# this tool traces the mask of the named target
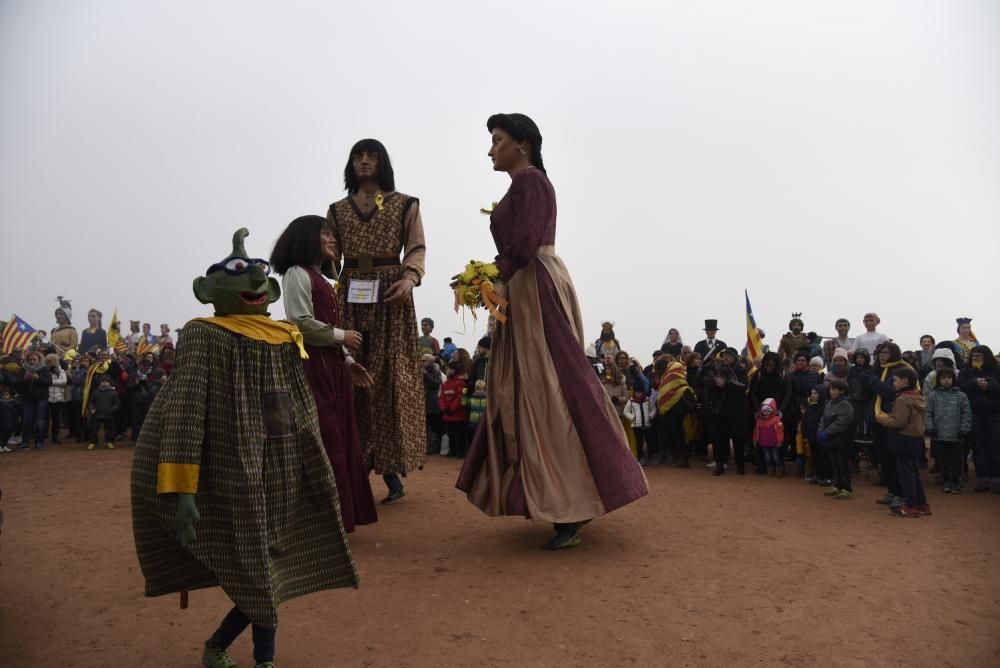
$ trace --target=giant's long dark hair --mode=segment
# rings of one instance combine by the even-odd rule
[[[365,152],[377,153],[379,157],[377,171],[377,176],[380,190],[387,193],[395,191],[394,173],[389,155],[383,144],[376,139],[366,138],[357,142],[351,149],[344,172],[344,181],[345,187],[350,194],[356,194],[359,190],[360,186],[352,164],[353,157],[357,154]]]
[[[501,114],[493,114],[487,121],[487,127],[490,132],[497,128],[503,129],[516,141],[527,140],[532,146],[531,159],[532,165],[545,173],[541,152],[542,142],[542,137],[536,123],[529,117],[521,113]]]
[[[269,261],[273,270],[282,275],[295,266],[314,266],[320,252],[320,233],[327,224],[327,219],[317,215],[304,215],[293,220],[280,235],[273,248]],[[321,264],[320,270],[323,275],[332,279],[337,278],[331,261]]]

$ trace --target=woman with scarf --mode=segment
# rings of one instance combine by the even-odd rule
[[[684,429],[685,416],[697,403],[693,388],[688,384],[687,369],[681,362],[669,362],[659,380],[656,397],[658,416],[656,423],[660,452],[671,454],[673,465],[678,468],[689,468],[689,451]]]
[[[346,532],[352,533],[357,526],[377,522],[377,512],[362,451],[353,402],[353,385],[371,387],[372,379],[366,369],[351,358],[347,351],[358,349],[362,344],[362,335],[357,331],[341,329],[337,296],[327,278],[334,278],[335,241],[333,233],[324,218],[317,216],[303,216],[291,221],[277,241],[269,259],[273,269],[282,276],[282,293],[287,319],[296,325],[302,333],[309,357],[302,362],[317,408],[323,445],[333,470],[340,501],[343,524]]]
[[[487,379],[487,408],[456,484],[486,515],[519,515],[554,523],[555,534],[544,548],[558,549],[580,544],[579,529],[592,519],[625,505],[649,493],[645,477],[635,458],[630,454],[622,424],[586,358],[582,315],[569,273],[554,249],[556,230],[556,198],[541,159],[542,136],[533,120],[521,114],[497,114],[486,122],[492,138],[489,153],[494,170],[509,173],[511,188],[491,213],[491,230],[498,252],[496,263],[502,278],[497,291],[509,301],[505,322],[499,323],[492,339],[490,369]]]
[[[50,370],[44,365],[42,353],[36,350],[26,352],[22,367],[22,373],[19,386],[19,390],[22,401],[22,419],[23,441],[17,450],[27,450],[33,438],[37,449],[44,449],[47,423],[48,405],[52,380]]]
[[[874,398],[872,417],[891,414],[893,404],[897,394],[892,382],[898,372],[904,369],[913,370],[911,366],[902,360],[902,353],[898,345],[890,341],[879,346],[876,356],[875,377],[872,383]],[[873,448],[880,466],[881,474],[880,483],[884,482],[887,488],[887,494],[875,501],[882,505],[898,505],[902,502],[903,492],[898,476],[896,456],[888,449],[888,429],[876,423],[872,424],[873,432]],[[919,386],[911,389],[919,389]]]
[[[978,482],[973,490],[981,493],[991,490],[1000,495],[1000,367],[990,347],[978,344],[970,349],[969,363],[958,375],[958,386],[968,396],[972,411],[972,433],[973,459]]]

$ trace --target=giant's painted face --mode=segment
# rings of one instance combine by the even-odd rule
[[[248,230],[241,228],[234,233],[232,253],[221,261],[209,267],[204,277],[194,279],[193,288],[196,298],[202,303],[211,303],[215,308],[215,315],[267,315],[268,305],[280,299],[280,287],[275,278],[269,278],[270,269],[266,260],[249,258],[244,246],[244,240],[249,234]]]

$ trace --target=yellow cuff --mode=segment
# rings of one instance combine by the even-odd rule
[[[200,465],[194,464],[159,463],[157,471],[157,494],[178,493],[193,494],[197,493]]]

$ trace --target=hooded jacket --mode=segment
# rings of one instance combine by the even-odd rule
[[[931,392],[927,398],[927,412],[926,427],[933,437],[941,441],[958,441],[962,435],[970,433],[972,426],[972,412],[969,400],[965,393],[954,386],[948,389],[938,388]]]
[[[767,398],[760,404],[760,408],[757,412],[753,435],[753,441],[760,447],[780,447],[784,441],[784,427],[776,401],[772,398]],[[765,417],[761,411],[765,406],[770,407],[772,412],[771,416]]]
[[[786,390],[785,381],[782,375],[780,358],[778,354],[773,352],[768,352],[764,354],[759,370],[751,378],[749,391],[754,405],[761,406],[766,399],[772,399],[776,402],[775,413],[779,412],[777,407],[783,404]],[[775,371],[771,372],[764,371],[768,360],[774,361]]]
[[[926,401],[919,391],[914,389],[909,389],[897,395],[893,403],[892,412],[888,414],[880,414],[875,418],[882,426],[901,436],[912,438],[923,438],[925,430]]]
[[[828,386],[821,384],[814,387],[819,396],[818,400],[814,403],[811,398],[807,399],[806,408],[802,423],[802,431],[804,436],[812,443],[818,442],[818,433],[820,430],[826,404],[828,400]]]
[[[934,351],[930,359],[930,363],[931,371],[925,377],[922,389],[923,393],[927,395],[935,388],[936,382],[937,370],[934,368],[935,360],[941,359],[947,368],[956,369],[956,361],[953,352],[947,348],[939,348]],[[957,369],[956,371],[956,383],[957,381]]]

